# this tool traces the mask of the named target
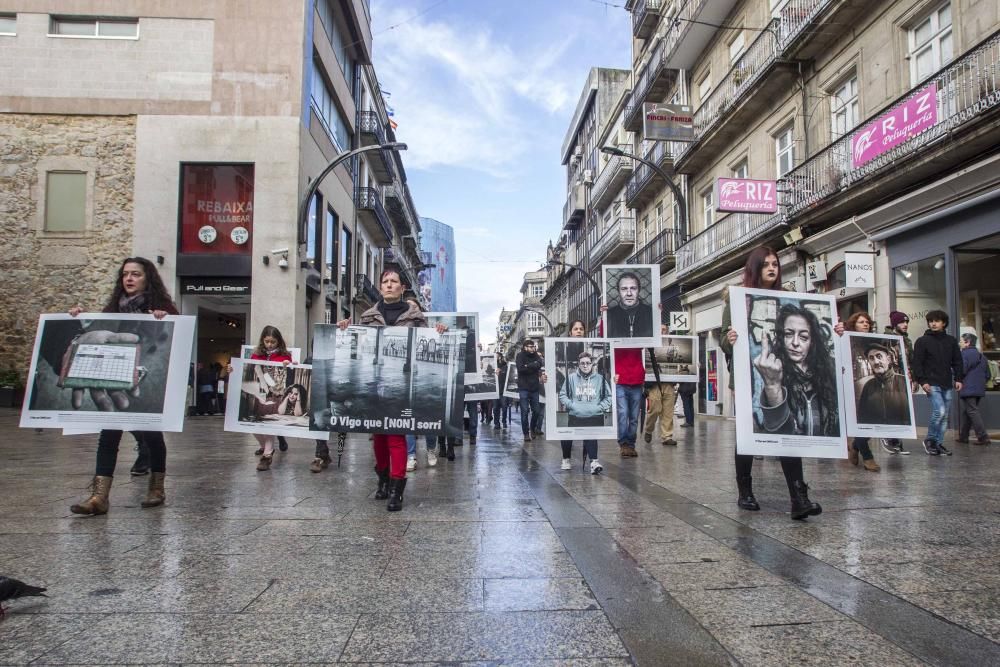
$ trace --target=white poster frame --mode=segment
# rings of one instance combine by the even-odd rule
[[[837,300],[831,295],[736,287],[729,289],[733,329],[739,334],[734,348],[735,396],[735,408],[737,439],[737,453],[746,455],[779,456],[843,459],[847,458],[845,405],[836,335],[831,331],[837,320]],[[749,327],[750,319],[747,309],[747,297],[758,297],[823,304],[828,309],[833,348],[830,352],[834,377],[827,379],[835,384],[838,404],[839,434],[834,436],[785,434],[755,430],[756,371],[752,371]]]
[[[517,400],[521,399],[517,387],[517,379],[518,375],[515,360],[511,360],[507,366],[507,379],[504,390],[503,396]],[[540,382],[539,403],[546,404],[545,391],[545,384]]]
[[[673,374],[660,372],[659,381],[672,383],[691,382],[697,383],[700,360],[699,353],[699,336],[685,335],[663,335],[659,346],[653,347],[654,353],[658,350],[667,346],[667,341],[679,339],[690,341],[692,353],[690,362],[681,362],[681,364],[689,366],[690,373],[685,375],[680,373]],[[646,369],[652,368],[648,350],[643,350],[643,364]],[[651,370],[647,370],[645,377],[645,382],[657,382],[656,376]]]
[[[660,343],[660,283],[659,264],[625,264],[623,265],[602,265],[602,302],[607,307],[602,313],[603,334],[619,347],[653,347]],[[614,294],[617,294],[617,285],[611,286],[610,281],[626,271],[638,274],[640,281],[644,280],[648,281],[650,302],[646,306],[649,311],[649,330],[637,332],[644,335],[629,337],[617,336],[618,331],[611,332],[610,319],[618,306],[616,298],[614,304],[610,303]]]
[[[480,350],[479,321],[479,312],[455,311],[456,312],[439,311],[432,311],[424,313],[427,322],[427,326],[433,328],[440,322],[446,318],[457,318],[461,317],[470,318],[473,324],[470,328],[472,329],[475,341],[474,346],[475,354],[478,355]],[[465,370],[464,384],[474,384],[478,377],[478,373]],[[451,329],[452,325],[448,322],[443,322]],[[466,361],[466,370],[470,367],[467,359]],[[478,356],[475,364],[478,369]],[[466,345],[468,350],[468,340],[466,340]],[[468,398],[465,400],[473,400]]]
[[[845,332],[839,346],[843,379],[844,398],[847,418],[847,436],[852,437],[912,439],[917,438],[915,415],[904,343],[901,336],[885,334],[856,332]],[[862,423],[858,421],[858,402],[861,398],[856,391],[859,380],[856,376],[852,355],[852,346],[851,341],[856,339],[890,340],[898,353],[898,361],[902,370],[900,374],[907,398],[909,425],[892,424]]]
[[[302,363],[301,348],[295,347],[288,347],[286,348],[292,358],[292,363],[297,364]],[[240,351],[240,357],[243,359],[250,359],[257,346],[255,345],[242,345]]]
[[[163,411],[159,413],[61,409],[31,409],[36,383],[36,375],[40,372],[39,356],[46,325],[50,322],[78,320],[86,329],[90,322],[126,321],[131,322],[157,321],[150,314],[94,313],[80,313],[76,318],[66,313],[40,315],[36,332],[27,385],[19,425],[25,428],[49,428],[70,429],[70,434],[92,433],[103,429],[139,431],[182,432],[186,413],[186,390],[194,344],[195,316],[168,315],[158,321],[172,323],[171,342],[163,393]],[[84,402],[92,400],[85,393]]]
[[[239,421],[239,413],[243,382],[242,378],[246,364],[265,367],[284,367],[283,362],[275,362],[237,358],[232,358],[230,362],[232,369],[227,391],[224,430],[228,432],[247,433],[259,435],[270,435],[297,438],[328,439],[330,433],[326,431],[312,431],[307,424],[306,428],[287,425],[276,425],[263,422],[249,424]],[[312,370],[311,364],[288,364],[287,368]],[[312,382],[310,373],[310,397],[312,390]],[[308,423],[309,413],[307,409],[305,416]],[[236,377],[236,381],[231,380]]]
[[[552,395],[554,399],[545,403],[545,432],[547,440],[598,439],[613,439],[617,437],[616,386],[614,380],[614,358],[612,342],[605,338],[566,337],[568,338],[545,338],[545,371],[547,378],[545,385],[545,393]],[[608,361],[609,376],[605,378],[609,388],[607,396],[610,402],[611,425],[598,426],[558,426],[558,416],[562,404],[557,387],[558,377],[557,373],[558,365],[557,353],[559,345],[564,346],[568,343],[582,344],[586,350],[596,345],[606,347],[605,357]]]
[[[482,382],[482,374],[476,374],[476,383],[465,383],[465,402],[471,402],[495,400],[497,397],[498,391],[496,387],[498,383],[495,367],[492,377],[492,383],[486,383]],[[496,354],[488,352],[479,352],[477,355],[477,366],[482,367],[482,360],[486,358],[490,359],[494,365],[496,362]],[[495,387],[485,392],[471,392],[470,389],[485,384],[491,384]]]

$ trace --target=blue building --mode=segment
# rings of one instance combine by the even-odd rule
[[[418,273],[418,290],[426,297],[432,311],[457,311],[457,298],[454,231],[452,227],[448,225],[431,218],[421,217],[421,252],[423,263],[429,266]]]

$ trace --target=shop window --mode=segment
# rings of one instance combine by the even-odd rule
[[[327,208],[324,226],[324,242],[323,257],[326,262],[326,269],[323,277],[335,286],[336,286],[338,275],[336,263],[337,257],[337,234],[339,227],[339,219],[336,213],[332,208]]]
[[[959,322],[958,333],[971,333],[977,335],[977,347],[991,360],[1000,362],[1000,343],[997,338],[1000,325],[1000,287],[996,279],[996,267],[1000,262],[1000,233],[957,248],[955,254],[958,267],[958,307]]]
[[[52,171],[47,172],[44,232],[84,232],[86,225],[86,202],[87,176],[86,172]]]
[[[947,304],[945,260],[943,254],[894,268],[895,309],[907,314],[911,321],[911,337],[914,338],[922,334],[926,313],[931,310],[942,310],[947,312]]]

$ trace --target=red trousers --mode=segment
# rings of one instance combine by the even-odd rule
[[[376,464],[376,470],[384,470],[388,467],[391,478],[400,479],[406,479],[407,444],[404,435],[390,434],[373,434],[373,447]]]

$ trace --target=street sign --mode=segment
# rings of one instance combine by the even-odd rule
[[[670,317],[669,331],[674,332],[685,332],[690,330],[689,317],[688,313],[685,311],[672,311],[669,313]]]
[[[688,105],[671,105],[655,103],[643,103],[643,138],[648,140],[683,141],[692,143],[695,139],[694,132],[692,107]]]

